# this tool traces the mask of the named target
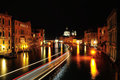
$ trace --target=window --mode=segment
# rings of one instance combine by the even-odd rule
[[[2,34],[0,31],[0,38]]]
[[[112,27],[112,19],[110,22],[110,30]]]
[[[9,19],[8,24],[10,27],[10,21]]]
[[[17,33],[17,28],[15,31],[16,35]]]
[[[4,30],[3,32],[3,38],[4,36]]]
[[[0,24],[1,22],[1,17],[0,19]]]
[[[41,37],[43,35],[41,32]]]
[[[10,31],[9,33],[9,38],[10,36]]]
[[[16,39],[16,44],[17,42],[17,37]]]
[[[10,45],[9,48],[7,49],[10,49]]]
[[[9,39],[9,43],[10,45],[10,41]]]
[[[100,32],[101,34],[101,30],[100,28]]]
[[[17,21],[15,24],[17,25]]]
[[[3,25],[4,23],[4,18],[3,20]]]
[[[21,34],[24,34],[24,30],[21,30]]]
[[[4,40],[3,39],[3,44],[5,44]]]
[[[100,38],[101,40],[101,35]]]

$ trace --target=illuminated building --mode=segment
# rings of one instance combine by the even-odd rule
[[[3,54],[7,53],[11,53],[12,52],[11,47],[12,49],[12,36],[11,29],[12,27],[11,22],[12,16],[10,16],[6,14],[0,14],[0,53],[4,53]]]
[[[63,36],[62,36],[58,39],[61,40],[65,42],[66,43],[72,43],[74,38],[77,36],[77,32],[75,31],[70,32],[67,27],[65,32],[64,30]]]
[[[70,30],[69,32],[67,27],[65,32],[64,30],[64,32],[63,36],[68,37],[70,36]]]
[[[102,52],[106,53],[107,46],[108,38],[108,26],[104,26],[102,27],[98,27],[98,47]]]
[[[97,33],[92,31],[88,31],[90,30],[84,32],[84,44],[89,47],[94,46],[92,47],[97,47]]]
[[[77,32],[76,31],[72,31],[71,35],[73,36],[77,36]]]
[[[33,31],[33,39],[35,42],[39,42],[42,46],[44,39],[45,41],[45,30],[43,29],[33,29],[32,33]]]
[[[120,64],[120,50],[119,49],[120,45],[119,40],[120,42],[120,28],[119,30],[120,26],[120,17],[119,19],[120,15],[119,11],[120,12],[119,10],[118,12],[118,9],[113,9],[111,13],[110,14],[107,19],[108,31],[108,37],[107,50],[107,54],[110,56],[111,60],[116,61],[118,61]]]
[[[31,38],[32,38],[31,33],[31,23],[29,22],[23,22],[16,20],[14,22],[13,30],[14,36],[13,34],[14,38],[14,45],[15,51],[18,51],[27,50],[30,45],[31,41],[32,41]]]

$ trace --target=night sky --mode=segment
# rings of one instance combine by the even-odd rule
[[[96,1],[92,0],[37,0],[39,1],[33,0],[13,0],[15,1],[9,0],[2,0],[4,1],[0,1],[0,13],[5,13],[6,11],[9,15],[13,16],[13,19],[16,19],[22,21],[31,21],[32,24],[32,28],[44,28],[46,33],[46,39],[53,39],[58,36],[62,35],[66,27],[67,27],[71,30],[77,30],[78,36],[79,38],[82,34],[83,36],[83,31],[90,28],[94,28],[94,29],[100,26],[102,26],[106,23],[106,19],[108,15],[111,11],[112,9],[117,7],[117,0],[94,0]]]

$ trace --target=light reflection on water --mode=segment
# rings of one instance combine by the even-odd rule
[[[77,66],[80,67],[80,48],[78,43],[77,46]]]
[[[45,46],[43,47],[42,45],[41,50],[41,59],[44,59],[43,63],[46,63],[46,58],[45,60],[46,56],[46,47]]]
[[[61,56],[63,53],[63,43],[61,43]]]
[[[49,45],[48,50],[48,61],[51,62],[51,47]]]
[[[43,59],[45,59],[43,62],[46,63],[46,59],[45,60],[46,57],[46,47],[44,45],[44,48]]]
[[[84,47],[84,53],[86,56],[86,44]]]
[[[92,58],[90,63],[91,71],[91,78],[94,79],[96,79],[94,78],[98,75],[98,71],[96,65],[95,59]]]
[[[28,52],[25,53],[24,51],[23,56],[21,56],[22,60],[21,58],[22,62],[22,66],[27,66],[29,63],[29,57]]]
[[[1,69],[1,74],[5,74],[7,71],[7,66],[6,61],[3,57],[0,62],[1,66],[0,65]]]

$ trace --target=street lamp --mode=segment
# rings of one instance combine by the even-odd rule
[[[91,49],[90,53],[93,55],[97,54],[96,53],[96,50],[92,49]]]

